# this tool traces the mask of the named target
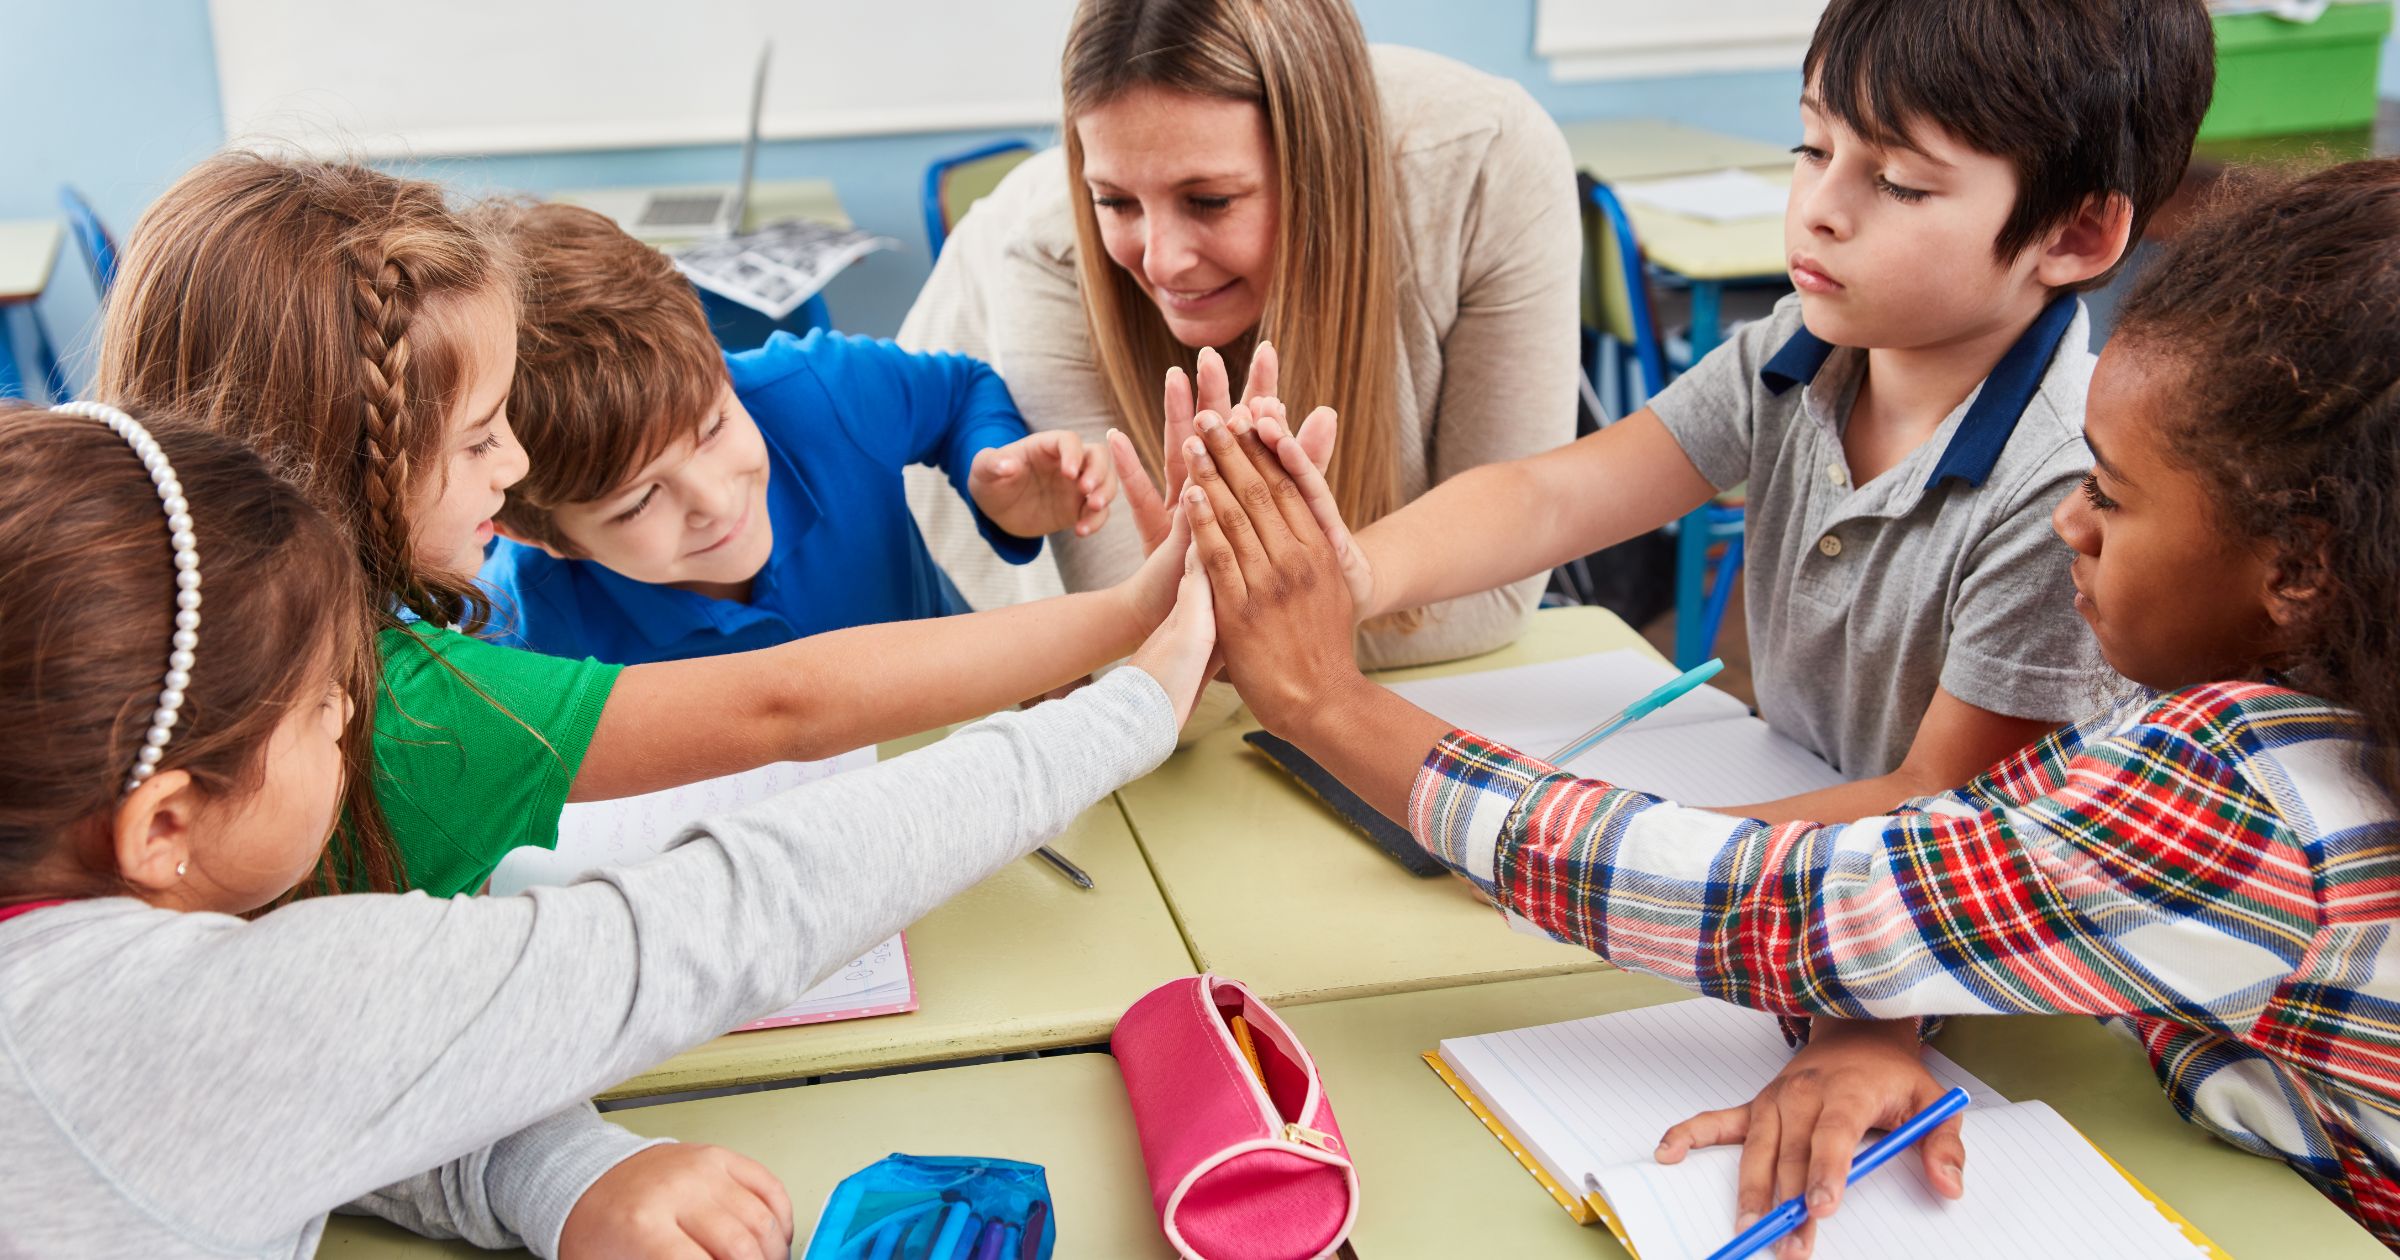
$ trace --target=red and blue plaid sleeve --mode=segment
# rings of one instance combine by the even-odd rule
[[[1936,797],[1930,809],[1844,825],[1770,824],[1698,810],[1561,773],[1499,745],[1456,731],[1432,751],[1412,791],[1410,823],[1421,842],[1507,910],[1560,939],[1729,1001],[1780,1013],[1880,1018],[1986,1012],[2151,1014],[2230,1031],[2254,1022],[2277,983],[2297,968],[2322,920],[2309,860],[2267,803],[2187,729],[2157,721],[2126,724],[2101,738],[2047,740],[1979,782],[1985,810]],[[2039,790],[2012,803],[2003,793]]]

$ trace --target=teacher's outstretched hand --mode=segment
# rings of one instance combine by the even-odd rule
[[[1197,382],[1178,367],[1166,372],[1163,396],[1163,491],[1143,467],[1134,443],[1122,430],[1110,429],[1108,439],[1124,499],[1135,520],[1145,552],[1156,549],[1168,531],[1168,507],[1189,482],[1184,451],[1199,410],[1230,417],[1235,406],[1223,357],[1213,348],[1203,348],[1197,356]],[[1276,395],[1280,362],[1272,345],[1262,341],[1252,353],[1241,404],[1252,418],[1272,418],[1289,426],[1285,407]],[[1312,462],[1321,469],[1330,460],[1337,435],[1334,409],[1319,406],[1301,424],[1297,436]]]

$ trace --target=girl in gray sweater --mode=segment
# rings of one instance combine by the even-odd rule
[[[82,403],[66,410],[0,410],[0,1133],[0,1255],[309,1257],[330,1210],[368,1210],[424,1233],[551,1253],[578,1198],[608,1169],[648,1144],[601,1120],[584,1100],[600,1088],[792,1000],[841,963],[1032,848],[1169,752],[1214,643],[1206,584],[1186,572],[1177,611],[1124,668],[1067,699],[980,722],[923,751],[698,824],[657,860],[517,897],[333,896],[293,901],[247,919],[342,854],[327,848],[340,791],[339,741],[364,650],[357,568],[331,526],[246,451],[197,429],[162,423],[154,436],[113,409]]]

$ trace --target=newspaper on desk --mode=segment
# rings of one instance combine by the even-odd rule
[[[795,218],[777,221],[750,232],[692,245],[673,252],[676,265],[698,286],[759,312],[769,319],[779,320],[820,292],[833,277],[866,254],[897,247],[897,242],[873,233]]]

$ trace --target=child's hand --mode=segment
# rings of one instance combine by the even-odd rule
[[[1147,552],[1156,550],[1167,534],[1170,505],[1178,499],[1189,479],[1183,449],[1194,432],[1195,398],[1193,382],[1179,367],[1167,371],[1163,402],[1164,426],[1163,441],[1165,484],[1163,491],[1150,477],[1129,437],[1113,428],[1108,438],[1117,475]],[[1261,342],[1253,353],[1243,402],[1251,415],[1286,419],[1285,409],[1275,393],[1280,362],[1271,344]],[[1226,417],[1233,410],[1228,378],[1221,355],[1207,347],[1199,353],[1198,408]],[[1299,429],[1299,438],[1309,460],[1320,469],[1330,459],[1335,439],[1335,412],[1322,406],[1310,414]]]
[[[643,1149],[617,1164],[592,1184],[572,1209],[559,1238],[559,1260],[603,1260],[616,1257],[705,1256],[715,1260],[781,1260],[789,1255],[793,1239],[793,1211],[786,1191],[767,1169],[734,1151],[708,1145],[669,1143]]]
[[[1668,1129],[1656,1152],[1659,1163],[1678,1163],[1692,1148],[1741,1141],[1737,1230],[1791,1197],[1807,1194],[1810,1219],[1780,1244],[1776,1255],[1795,1260],[1811,1255],[1817,1225],[1839,1206],[1851,1160],[1868,1130],[1895,1127],[1934,1102],[1945,1090],[1923,1066],[1915,1021],[1856,1021],[1815,1019],[1811,1039],[1757,1098],[1745,1106],[1704,1113]],[[1915,1145],[1927,1183],[1940,1195],[1961,1198],[1964,1152],[1959,1120],[1954,1117]]]
[[[1008,444],[978,452],[969,470],[968,491],[977,508],[1009,535],[1034,539],[1072,527],[1077,536],[1087,536],[1105,524],[1116,490],[1111,462],[1099,450],[1087,450],[1078,436],[1065,430],[1044,430]]]
[[[1214,672],[1213,655],[1216,639],[1210,586],[1193,548],[1187,543],[1179,513],[1174,545],[1159,547],[1148,563],[1155,564],[1163,557],[1181,556],[1175,602],[1156,630],[1128,659],[1127,664],[1140,669],[1157,681],[1173,703],[1178,729],[1188,723],[1199,692]]]
[[[1352,646],[1353,608],[1341,564],[1297,481],[1249,430],[1247,411],[1237,407],[1229,422],[1203,412],[1196,423],[1201,433],[1185,445],[1194,483],[1183,497],[1190,528],[1212,589],[1220,645],[1229,678],[1269,730],[1288,731],[1327,693],[1359,677]]]

